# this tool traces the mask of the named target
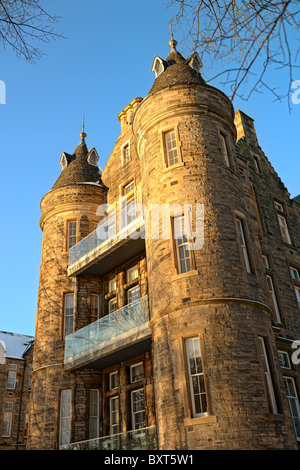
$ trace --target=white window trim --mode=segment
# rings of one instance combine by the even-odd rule
[[[294,282],[295,281],[300,281],[300,276],[299,269],[296,268],[292,266],[290,266],[290,270],[291,276]],[[293,272],[296,273],[295,277],[293,276]]]
[[[220,135],[222,151],[223,156],[225,164],[229,169],[231,167],[230,160],[230,150],[228,140],[228,135],[222,131],[220,131]]]
[[[296,299],[300,307],[300,287],[298,286],[294,286],[295,291]]]
[[[139,271],[138,268],[138,264],[137,264],[133,266],[127,270],[127,283],[135,280],[138,279],[138,275]],[[135,277],[131,279],[130,279],[132,271],[133,272],[136,271],[137,273],[136,277]]]
[[[4,437],[8,438],[11,436],[12,422],[12,416],[13,416],[12,412],[8,411],[10,412],[4,412],[3,416],[2,433],[2,437]]]
[[[95,319],[97,319],[92,321],[94,321],[98,320],[100,317],[100,295],[96,293],[90,293],[90,304],[91,318]],[[97,300],[96,304],[98,305],[96,307],[97,313],[96,315],[92,314],[92,307],[95,308],[92,305],[92,298],[96,298]]]
[[[290,360],[289,355],[286,351],[278,350],[278,354],[282,354],[287,360],[285,361],[289,364],[286,366],[284,366],[280,364],[282,369],[291,369],[291,364]]]
[[[188,346],[188,342],[196,339],[198,341],[200,352],[201,361],[203,360],[201,353],[200,341],[198,336],[193,336],[195,337],[186,338],[185,341],[185,351],[188,368],[189,386],[189,394],[191,402],[192,408],[192,417],[195,418],[205,416],[209,415],[208,414],[207,409],[205,412],[197,413],[196,410],[195,397],[193,391],[194,387],[193,386],[193,377],[197,376],[201,376],[203,377],[204,389],[204,393],[206,397],[206,405],[207,403],[207,394],[205,386],[204,375],[203,367],[201,373],[192,374],[192,372],[190,366],[190,360]]]
[[[144,366],[143,362],[139,362],[139,363],[134,364],[130,366],[130,383],[135,383],[143,379],[144,377]],[[132,373],[132,372],[135,367],[141,366],[142,365],[143,372],[143,376],[142,378],[137,380],[133,380]]]
[[[136,427],[136,415],[143,413],[144,413],[145,419],[146,422],[145,409],[145,392],[144,388],[139,388],[141,389],[133,390],[131,393],[131,414],[132,428],[133,430],[140,429],[142,428]],[[142,390],[143,390],[144,394],[144,406],[143,410],[135,411],[134,413],[133,408],[133,395]],[[145,424],[146,426],[146,423]]]
[[[115,312],[117,309],[117,298],[115,297],[111,298],[113,299],[109,299],[108,304],[108,312],[109,314]],[[114,302],[116,306],[116,308],[112,310],[111,307],[111,306]]]
[[[182,274],[187,273],[192,271],[193,267],[193,263],[192,250],[190,250],[190,240],[191,228],[190,213],[186,214],[179,213],[172,216],[172,231],[174,243],[175,253],[175,267],[178,274]],[[188,257],[181,257],[180,248],[184,248],[182,247],[187,247]],[[177,228],[180,223],[182,237],[178,237],[181,233],[177,233]],[[184,270],[182,267],[182,262],[184,262]],[[187,241],[182,241],[185,239],[183,237],[185,237]],[[178,243],[180,239],[182,242]],[[189,263],[189,269],[187,268]],[[180,222],[177,221],[180,219]]]
[[[8,371],[7,384],[7,390],[14,390],[16,389],[17,379],[17,372],[14,370],[10,370]]]
[[[258,339],[260,344],[260,350],[262,358],[263,365],[263,369],[265,377],[266,384],[268,391],[268,395],[270,402],[271,407],[273,414],[278,414],[278,409],[275,395],[273,382],[270,370],[269,361],[267,353],[265,344],[265,340],[263,337],[259,336],[258,335]]]
[[[75,300],[74,295],[74,293],[65,293],[64,296],[64,337],[65,337],[70,334],[73,333],[74,325],[74,309],[75,305],[74,300]],[[67,298],[72,298],[72,307],[68,307],[67,306]],[[72,313],[68,313],[67,309],[71,309],[72,308]],[[66,320],[70,320],[71,318],[70,324],[69,326],[69,321]]]
[[[59,434],[59,441],[60,445],[69,444],[71,440],[71,423],[72,393],[70,389],[61,390],[60,397],[60,411]],[[66,410],[68,413],[63,417],[63,410]],[[64,404],[64,400],[67,402]],[[66,408],[69,404],[68,409]],[[64,426],[66,422],[66,427]],[[67,428],[67,433],[65,432]]]
[[[127,304],[130,304],[138,300],[140,297],[139,285],[135,285],[135,286],[127,290]],[[130,292],[137,290],[138,290],[139,294],[139,297],[135,300],[130,300]]]
[[[164,141],[166,156],[166,165],[168,168],[178,164],[179,162],[179,155],[177,138],[175,129],[171,129],[169,130],[164,132]],[[176,155],[175,159],[172,155],[172,160],[170,156],[171,152],[175,152],[176,150]],[[171,141],[173,144],[172,148],[168,148],[168,145]],[[171,135],[170,140],[169,139],[169,135],[170,137]]]
[[[300,421],[300,407],[298,395],[296,386],[295,381],[293,377],[284,376],[283,378],[285,383],[287,393],[287,397],[289,402],[290,410],[293,421],[293,422],[295,429],[295,433],[296,431],[295,418],[299,418]],[[288,380],[289,380],[293,383],[293,387],[295,394],[295,396],[289,395],[288,392],[288,388],[286,382]],[[298,416],[294,416],[293,414],[293,410],[291,404],[291,399],[293,400],[296,406]],[[298,441],[300,441],[300,437],[299,435],[298,437],[296,432],[297,440]]]
[[[117,286],[117,277],[115,276],[109,280],[108,283],[108,292],[110,293],[115,291]],[[112,288],[113,286],[115,287],[113,288]],[[115,284],[115,286],[113,285]]]
[[[89,437],[90,439],[97,438],[99,437],[99,433],[100,413],[99,398],[100,396],[99,389],[90,389],[89,412]],[[96,431],[95,436],[92,431],[92,427],[95,427]],[[96,412],[94,416],[91,412],[93,408],[94,410],[95,408]],[[92,399],[96,405],[92,407]]]
[[[268,285],[268,288],[271,295],[275,313],[277,323],[282,323],[281,315],[280,312],[279,305],[276,292],[274,285],[273,278],[271,275],[267,274],[266,276]]]
[[[155,78],[157,78],[160,74],[164,72],[166,68],[164,63],[162,59],[160,57],[156,56],[155,56],[152,67],[152,70],[155,74]]]
[[[67,223],[67,250],[70,250],[77,242],[77,231],[78,225],[77,220],[69,220]],[[71,224],[75,224],[75,236],[71,230]],[[71,235],[70,236],[70,231],[73,234]]]
[[[252,272],[250,261],[249,249],[245,231],[245,219],[240,217],[236,215],[236,219],[238,227],[238,232],[240,245],[242,250],[243,257],[247,273],[251,274]]]
[[[113,435],[119,433],[120,430],[119,425],[120,427],[120,423],[119,404],[120,406],[119,400],[119,396],[115,396],[110,398],[110,435]],[[113,414],[116,414],[117,416],[117,423],[113,424]],[[113,403],[117,403],[117,410],[113,410],[113,406],[112,405]],[[117,432],[114,432],[115,429],[117,429]]]
[[[131,153],[130,138],[128,141],[124,143],[121,147],[121,161],[123,167],[125,165],[130,161],[131,157]],[[125,153],[126,147],[128,147],[129,153],[128,158],[126,158],[126,154]]]
[[[109,390],[114,390],[118,388],[118,382],[119,376],[118,371],[116,371],[109,374]],[[112,378],[113,376],[117,376],[117,384],[114,388],[112,385]]]

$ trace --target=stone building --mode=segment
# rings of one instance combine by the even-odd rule
[[[119,115],[121,132],[102,174],[99,170],[97,150],[88,150],[84,128],[80,135],[81,141],[73,154],[63,153],[60,162],[63,170],[54,185],[41,201],[43,239],[32,377],[32,389],[28,449],[90,448],[105,449],[297,449],[300,437],[299,372],[296,341],[300,338],[300,198],[292,199],[259,145],[252,118],[240,111],[234,112],[231,102],[221,91],[205,83],[200,73],[201,66],[197,53],[186,59],[176,50],[176,41],[172,40],[170,53],[166,59],[155,56],[153,64],[154,83],[146,98],[135,98]]]
[[[31,379],[30,375],[32,370],[33,342],[34,338],[30,336],[0,331],[0,428],[1,432],[0,437],[0,450],[25,450],[28,434],[29,410],[29,405],[31,386]]]

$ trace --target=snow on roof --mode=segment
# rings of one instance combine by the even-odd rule
[[[23,355],[24,353],[34,340],[33,336],[24,335],[13,333],[8,332],[0,331],[0,343],[4,346],[5,352],[5,357],[10,358],[19,359],[23,359]]]

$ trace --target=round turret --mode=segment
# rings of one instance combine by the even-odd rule
[[[152,334],[152,344],[158,438],[161,449],[212,449],[210,442],[222,442],[223,448],[235,449],[251,448],[251,444],[267,448],[277,445],[277,424],[266,416],[274,404],[268,402],[264,381],[264,372],[260,364],[262,341],[271,356],[276,357],[269,309],[263,288],[263,269],[257,261],[259,252],[258,227],[251,219],[251,226],[247,220],[253,213],[253,207],[249,203],[235,152],[236,131],[234,124],[234,112],[230,100],[219,90],[206,84],[199,72],[199,61],[195,55],[186,60],[176,50],[173,43],[171,52],[165,61],[156,57],[153,68],[157,76],[148,96],[138,106],[133,119],[133,128],[137,141],[137,148],[141,163],[143,202],[148,211],[148,236],[146,246]],[[266,442],[259,431],[258,426],[263,426],[268,436]],[[249,387],[258,401],[254,404],[248,397]],[[261,442],[256,444],[259,433]]]

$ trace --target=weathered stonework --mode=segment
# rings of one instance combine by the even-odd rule
[[[208,85],[177,51],[172,51],[167,61],[167,73],[158,77],[146,99],[136,98],[119,115],[121,132],[102,175],[87,166],[86,159],[89,154],[83,139],[73,155],[65,157],[69,163],[51,191],[44,197],[41,204],[43,241],[33,371],[29,449],[56,449],[60,446],[60,390],[71,390],[70,443],[88,440],[91,415],[90,390],[98,392],[97,438],[112,434],[111,399],[118,397],[118,434],[134,430],[132,392],[142,390],[144,394],[145,428],[156,426],[159,449],[195,450],[240,449],[297,449],[297,440],[285,384],[286,377],[293,379],[297,391],[299,384],[299,367],[293,363],[283,369],[278,358],[278,350],[292,357],[291,343],[300,336],[300,305],[295,294],[295,287],[300,287],[300,281],[291,277],[290,265],[300,270],[300,206],[289,194],[259,146],[252,119],[240,111],[235,114],[229,99],[220,91]],[[138,286],[140,297],[148,296],[150,317],[151,343],[142,343],[139,336],[125,349],[126,341],[109,338],[124,347],[118,351],[118,360],[105,362],[102,357],[81,354],[81,362],[70,364],[64,363],[64,294],[74,292],[73,331],[84,334],[92,323],[91,294],[99,295],[99,326],[101,330],[101,318],[121,309],[126,319],[129,289]],[[151,219],[144,245],[130,257],[132,245],[119,243],[98,256],[90,249],[88,264],[68,277],[67,221],[77,221],[77,242],[86,237],[100,220],[96,209],[105,202],[118,213],[133,199],[143,202],[151,216],[152,205],[174,207],[157,233],[160,237],[153,237]],[[204,210],[203,239],[197,249],[189,249],[190,268],[181,270],[177,246],[173,236],[174,218],[188,203],[191,207],[192,232],[198,227],[197,205]],[[204,413],[195,413],[186,346],[188,338],[199,339],[207,408]],[[292,243],[283,241],[273,200],[282,204],[281,215],[287,218]],[[172,130],[177,159],[175,165],[169,162],[165,134]],[[131,366],[140,364],[144,374],[136,382],[130,380]],[[272,278],[276,290],[279,312],[275,308],[267,276]],[[261,337],[266,348],[268,378],[262,357]],[[118,385],[109,388],[110,374],[118,372]],[[136,265],[139,275],[128,281],[126,273]],[[276,408],[269,395],[268,380],[272,381]],[[161,237],[163,229],[170,229],[170,237]],[[110,290],[109,283],[115,277],[115,288]],[[114,352],[102,347],[107,357]],[[114,310],[109,308],[111,299],[115,299]]]

